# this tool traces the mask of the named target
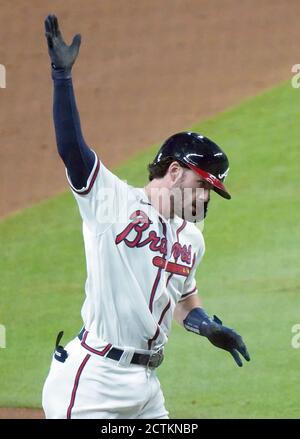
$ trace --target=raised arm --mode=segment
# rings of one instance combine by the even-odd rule
[[[76,104],[71,73],[72,67],[78,55],[81,39],[79,34],[75,35],[70,46],[66,45],[61,34],[56,16],[50,14],[45,21],[45,33],[48,45],[48,50],[51,61],[52,76],[54,88],[53,114],[58,152],[66,167],[71,181],[73,185],[76,189],[80,189],[86,186],[88,178],[95,162],[95,155],[91,149],[86,145],[82,134],[79,115]]]

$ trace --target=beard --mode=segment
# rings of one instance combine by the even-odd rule
[[[175,209],[175,213],[180,217],[185,220],[189,222],[195,223],[203,220],[205,216],[205,211],[204,204],[203,202],[199,202],[197,203],[189,203],[182,205],[179,209]]]
[[[203,220],[205,216],[204,213],[204,209],[200,209],[200,210],[193,206],[192,205],[192,209],[183,208],[181,211],[181,215],[180,216],[186,221],[194,223],[199,222]]]
[[[208,206],[209,200],[205,202],[203,198],[204,194],[202,193],[196,192],[204,189],[196,188],[189,188],[178,186],[180,187],[173,188],[170,199],[170,204],[172,212],[178,216],[189,222],[193,222],[194,223],[202,221],[206,217],[207,213]]]

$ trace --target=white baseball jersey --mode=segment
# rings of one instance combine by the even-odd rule
[[[152,206],[144,190],[130,186],[109,171],[96,156],[95,164],[85,188],[77,191],[68,178],[82,217],[87,269],[87,278],[85,287],[86,297],[82,310],[82,318],[87,331],[83,342],[89,349],[104,349],[108,343],[118,347],[131,347],[142,350],[157,350],[166,343],[171,325],[173,312],[177,302],[197,293],[195,278],[195,271],[204,253],[204,240],[201,232],[195,225],[177,217],[167,220]]]

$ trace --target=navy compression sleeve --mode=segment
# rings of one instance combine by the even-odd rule
[[[80,189],[86,186],[88,178],[95,162],[95,155],[91,149],[85,143],[81,130],[79,114],[77,109],[71,76],[67,74],[62,70],[52,70],[52,76],[54,83],[54,91],[53,114],[56,135],[57,147],[59,154],[63,161],[68,171],[69,176],[73,185],[76,189]]]

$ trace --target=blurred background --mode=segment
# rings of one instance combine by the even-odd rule
[[[88,142],[98,151],[108,166],[116,165],[134,152],[146,149],[150,145],[163,139],[173,132],[218,112],[289,77],[292,65],[299,61],[299,25],[300,3],[296,0],[245,0],[241,2],[237,0],[118,0],[58,1],[18,0],[13,3],[2,0],[0,18],[0,63],[6,67],[7,87],[1,90],[0,215],[3,216],[65,189],[65,182],[61,164],[55,152],[55,140],[51,114],[52,92],[46,43],[44,36],[44,18],[50,12],[58,15],[65,40],[70,43],[75,32],[83,34],[80,57],[74,69],[74,79],[83,127]]]

